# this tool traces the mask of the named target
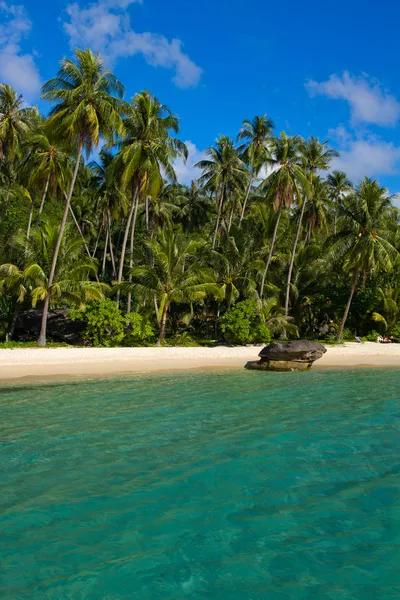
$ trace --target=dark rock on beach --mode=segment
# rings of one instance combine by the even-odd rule
[[[248,363],[245,368],[261,370],[290,371],[297,371],[310,369],[315,360],[321,358],[326,351],[325,347],[317,342],[301,340],[290,342],[272,342],[262,349],[259,354],[260,360]]]

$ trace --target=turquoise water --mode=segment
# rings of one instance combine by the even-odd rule
[[[335,599],[391,600],[400,598],[400,370],[352,370],[281,374],[253,372],[197,373],[1,389],[0,522],[0,598],[4,600],[129,599],[146,600],[213,599],[230,600]]]

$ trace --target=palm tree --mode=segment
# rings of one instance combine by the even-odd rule
[[[7,211],[8,204],[13,185],[16,180],[16,167],[15,160],[21,144],[31,132],[34,126],[34,122],[37,115],[37,109],[29,107],[24,107],[23,97],[17,94],[11,86],[2,82],[0,85],[0,165],[3,176],[8,183],[1,213],[3,219]]]
[[[50,269],[48,284],[50,290],[53,283],[60,248],[66,224],[77,175],[83,151],[90,153],[93,148],[99,144],[101,136],[109,142],[117,135],[122,135],[124,130],[121,117],[123,86],[113,74],[105,69],[102,59],[88,50],[77,49],[75,53],[76,62],[63,58],[57,77],[47,82],[43,87],[43,98],[57,103],[51,111],[49,123],[56,135],[62,136],[74,148],[76,154],[74,170],[66,199],[64,211]],[[47,318],[51,293],[47,294],[44,302],[42,323],[38,344],[45,345]]]
[[[266,194],[266,199],[271,201],[276,212],[276,219],[268,256],[262,278],[260,289],[260,298],[263,297],[265,282],[271,261],[276,240],[281,217],[283,209],[289,209],[295,199],[300,197],[299,184],[304,181],[304,174],[300,165],[300,160],[298,151],[301,139],[297,136],[293,137],[289,137],[282,131],[280,137],[272,140],[270,149],[271,153],[270,163],[273,169],[271,173],[260,186],[260,191]]]
[[[148,92],[144,91],[134,97],[124,120],[126,135],[119,145],[119,155],[116,162],[116,168],[121,172],[121,181],[124,188],[131,188],[131,201],[122,244],[117,284],[122,282],[125,255],[129,232],[131,232],[130,243],[130,261],[129,268],[132,268],[133,247],[137,214],[140,196],[147,202],[149,198],[156,198],[162,188],[164,176],[172,183],[176,183],[176,175],[172,165],[173,160],[180,156],[187,158],[187,149],[185,144],[174,137],[170,137],[170,130],[178,134],[179,128],[178,117],[174,116],[168,106],[162,104]]]
[[[29,181],[31,185],[38,185],[41,190],[41,200],[36,220],[36,224],[38,225],[48,193],[54,193],[59,189],[63,191],[66,189],[67,182],[72,176],[69,154],[50,126],[47,121],[43,121],[40,125],[39,131],[30,138],[29,143],[33,149],[29,167],[31,174]]]
[[[344,172],[335,170],[327,176],[327,184],[329,188],[331,198],[336,204],[334,220],[334,235],[337,231],[337,220],[338,208],[344,196],[350,192],[352,188],[352,184]]]
[[[263,166],[267,164],[270,158],[269,144],[271,140],[274,124],[272,120],[265,115],[260,117],[256,115],[252,121],[244,120],[240,131],[238,135],[238,141],[244,141],[243,145],[239,147],[239,151],[250,170],[250,174],[249,181],[243,203],[240,219],[240,224],[244,217],[247,202],[254,179],[257,178]]]
[[[152,301],[156,297],[158,308],[157,320],[160,326],[160,334],[157,344],[161,345],[165,339],[165,335],[168,312],[172,303],[187,304],[205,299],[207,295],[221,297],[221,288],[216,284],[214,275],[210,269],[202,267],[200,263],[195,260],[197,253],[202,243],[193,239],[189,239],[171,230],[161,231],[158,237],[144,243],[151,253],[152,259],[151,265],[144,260],[142,266],[134,267],[131,272],[132,282],[122,283],[121,288],[125,291],[130,291],[136,293],[138,297]]]
[[[209,159],[200,161],[194,166],[203,170],[203,173],[199,180],[208,189],[215,192],[218,206],[218,211],[212,246],[214,250],[224,204],[232,190],[236,190],[243,193],[245,189],[247,178],[247,173],[244,163],[240,157],[232,139],[225,136],[220,136],[215,146],[207,149],[206,153]]]
[[[368,277],[377,273],[381,270],[390,271],[399,255],[398,252],[389,240],[393,222],[391,218],[391,199],[387,194],[387,190],[379,185],[377,181],[365,178],[356,189],[355,193],[350,196],[345,197],[340,210],[340,225],[339,232],[330,239],[332,257],[341,261],[344,271],[351,274],[351,284],[349,298],[337,334],[337,342],[341,342],[342,334],[348,315],[355,290],[360,279],[364,285]]]
[[[379,312],[374,312],[372,316],[373,320],[383,324],[385,331],[390,331],[400,322],[400,285],[396,285],[395,287],[390,286],[384,289],[378,287],[378,291],[381,307]]]
[[[112,236],[112,223],[115,221],[120,221],[122,217],[126,216],[128,209],[128,199],[126,195],[125,190],[121,187],[119,179],[115,177],[114,168],[114,155],[104,147],[100,153],[99,162],[93,161],[88,165],[94,174],[98,189],[98,202],[95,211],[99,213],[99,235],[103,227],[106,232],[106,237],[104,246],[103,261],[103,267],[102,271],[104,276],[107,247],[109,247],[112,266],[112,276],[116,279],[116,267]]]
[[[9,242],[10,255],[16,259],[14,263],[5,263],[0,266],[0,286],[12,292],[16,299],[15,308],[10,331],[11,337],[19,305],[29,296],[33,307],[38,303],[49,299],[49,303],[56,304],[67,302],[74,305],[79,306],[92,299],[102,299],[107,288],[104,284],[97,283],[89,279],[89,273],[96,273],[96,262],[85,257],[84,246],[81,238],[76,236],[72,224],[66,226],[59,252],[59,259],[51,287],[47,275],[58,239],[59,231],[57,227],[48,220],[44,220],[41,229],[34,229],[28,241],[23,234],[16,234]]]
[[[182,222],[184,230],[191,233],[199,230],[207,225],[210,220],[210,214],[213,208],[210,200],[199,186],[197,182],[193,181],[190,186],[186,188],[182,185],[181,196],[181,205],[180,218]]]
[[[299,239],[302,226],[303,218],[307,202],[307,197],[316,193],[315,178],[318,171],[327,170],[333,157],[338,156],[338,151],[327,148],[327,142],[320,142],[318,139],[311,136],[308,140],[301,142],[299,149],[301,154],[303,170],[306,176],[302,182],[303,192],[303,196],[298,195],[298,201],[301,205],[301,209],[299,217],[297,229],[288,272],[285,305],[285,315],[288,315],[289,307],[291,279],[297,246]]]
[[[21,141],[25,139],[32,129],[34,120],[38,113],[36,109],[31,107],[24,107],[24,101],[22,95],[18,95],[10,85],[1,82],[0,87],[0,160],[10,160],[15,154]]]

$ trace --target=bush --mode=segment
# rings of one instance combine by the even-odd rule
[[[126,317],[126,331],[124,339],[124,345],[129,346],[141,346],[150,344],[155,342],[156,335],[152,325],[147,318],[136,312],[131,312]]]
[[[380,334],[375,330],[374,330],[370,332],[363,338],[363,342],[364,341],[376,342],[378,337]]]
[[[224,334],[226,340],[231,343],[242,344],[258,342],[269,342],[271,339],[271,333],[268,327],[263,321],[260,313],[254,300],[246,300],[236,304],[220,319],[221,329]]]
[[[173,338],[168,338],[165,342],[165,346],[175,346],[192,347],[196,347],[200,345],[195,341],[187,331],[186,331]]]
[[[390,330],[390,334],[391,336],[396,338],[400,338],[400,322],[399,322]]]
[[[118,346],[123,339],[125,333],[126,319],[118,308],[116,303],[109,299],[99,301],[92,301],[88,303],[84,309],[70,309],[69,314],[70,318],[74,320],[82,320],[87,322],[86,329],[83,334],[83,338],[87,340],[95,346],[106,347],[113,347]]]
[[[353,341],[355,340],[355,336],[353,332],[349,329],[348,328],[344,328],[342,334],[342,339],[344,340]]]

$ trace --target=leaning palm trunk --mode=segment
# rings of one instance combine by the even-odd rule
[[[216,240],[221,216],[223,203],[224,199],[224,191],[222,188],[221,194],[218,211],[216,226],[215,228],[212,246],[213,251],[215,248]]]
[[[132,200],[128,216],[122,244],[120,260],[118,276],[117,283],[120,284],[122,280],[126,249],[128,238],[129,233],[131,228],[132,219],[136,220],[138,201],[138,191],[136,188],[132,195]],[[118,288],[117,295],[117,304],[119,307],[120,291]]]
[[[103,253],[102,270],[102,277],[104,278],[106,262],[107,253],[107,249],[109,238],[109,233],[107,229],[106,234],[106,236]]]
[[[264,288],[265,282],[272,256],[276,240],[279,225],[282,211],[282,205],[280,204],[278,211],[276,223],[274,229],[273,236],[271,242],[270,250],[268,256],[267,261],[263,275],[260,290],[260,298],[263,299]]]
[[[40,334],[38,340],[38,345],[42,346],[46,346],[46,338],[47,320],[51,293],[51,289],[53,284],[58,257],[64,232],[70,207],[71,200],[76,180],[83,148],[83,142],[80,140],[74,171],[65,205],[64,213],[62,219],[59,233],[55,248],[49,275],[48,284],[48,292],[45,299],[43,310]]]
[[[107,217],[107,221],[108,241],[110,250],[110,254],[112,265],[112,272],[114,278],[116,275],[116,266],[114,256],[113,245],[112,241],[111,228],[111,217],[109,209],[108,211]]]
[[[249,183],[243,203],[240,219],[239,224],[239,228],[244,218],[245,211],[250,192],[252,183],[254,178],[253,174],[250,179]]]
[[[43,210],[48,191],[50,179],[50,174],[49,172],[43,191],[41,202],[36,220],[36,226],[38,226],[41,214]]]
[[[129,277],[128,279],[131,284],[132,278],[131,271],[133,267],[133,250],[135,230],[136,217],[137,213],[137,208],[138,202],[136,202],[135,210],[131,229],[130,244],[129,268]],[[127,314],[131,313],[131,307],[132,295],[130,291],[129,291],[127,299]]]
[[[286,295],[285,306],[285,316],[288,317],[289,308],[290,292],[291,280],[293,269],[296,252],[298,242],[301,230],[304,213],[305,208],[307,200],[304,198],[301,212],[293,248],[289,268],[287,283]]]
[[[337,343],[340,344],[344,328],[348,315],[352,301],[357,284],[359,275],[357,270],[353,276],[351,288],[350,293],[345,310],[337,335]]]

